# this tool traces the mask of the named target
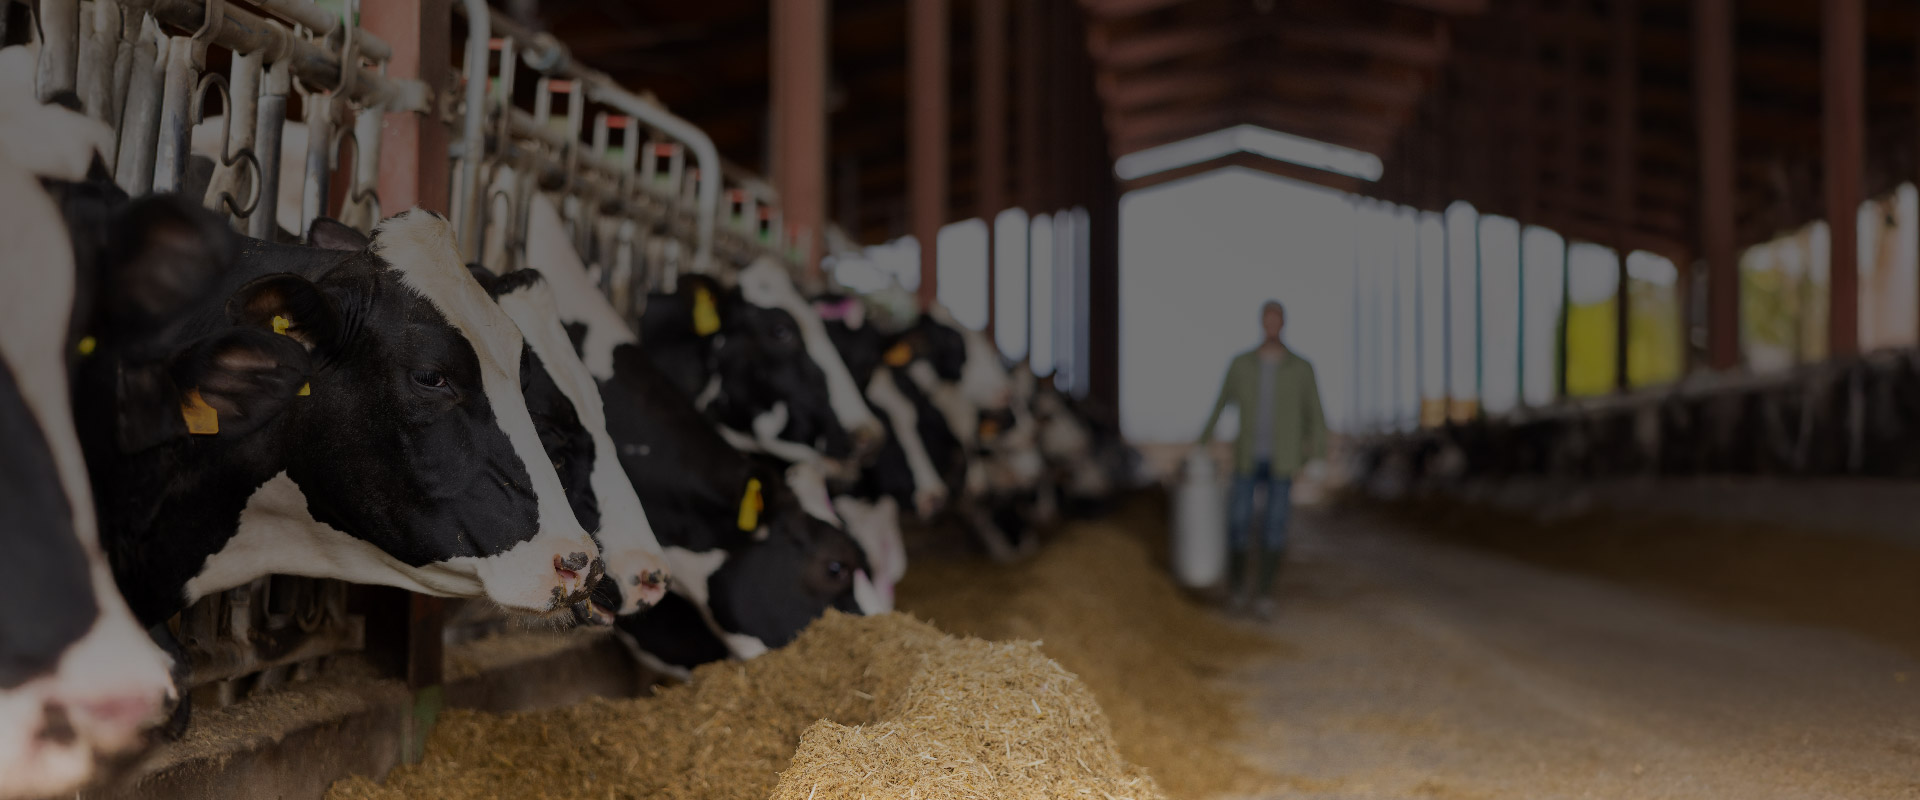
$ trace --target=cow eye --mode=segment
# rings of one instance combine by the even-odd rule
[[[417,385],[427,389],[444,390],[450,386],[444,373],[434,370],[413,370],[410,377]]]
[[[843,577],[846,573],[846,565],[842,562],[837,560],[827,561],[825,567],[829,576],[837,580]]]
[[[781,327],[774,330],[775,339],[782,343],[791,343],[796,337],[795,331],[789,328]]]

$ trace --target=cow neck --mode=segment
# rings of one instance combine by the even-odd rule
[[[609,431],[632,484],[650,515],[658,514],[654,529],[662,545],[698,550],[727,546],[739,532],[733,523],[752,468],[746,456],[726,444],[684,393],[672,386],[636,344],[622,344],[614,351],[614,378],[601,384]],[[693,538],[688,532],[689,519],[668,519],[676,515],[689,515],[700,530],[713,532],[710,537]]]

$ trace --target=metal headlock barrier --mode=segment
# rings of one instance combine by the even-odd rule
[[[501,271],[527,265],[524,250],[528,206],[536,191],[557,199],[579,252],[601,272],[601,284],[624,315],[638,314],[646,291],[669,286],[679,271],[724,272],[767,254],[792,263],[808,244],[786,230],[773,189],[749,172],[723,162],[709,136],[648,98],[575,61],[551,35],[526,29],[475,0],[453,3],[466,25],[457,85],[437,97],[424,82],[385,75],[395,47],[357,25],[362,0],[250,0],[243,6],[222,0],[39,0],[30,30],[0,31],[0,41],[37,40],[36,91],[43,103],[68,95],[114,132],[114,149],[103,155],[117,184],[134,196],[157,192],[191,192],[240,232],[259,239],[298,238],[317,216],[332,216],[366,233],[385,214],[377,190],[383,116],[390,112],[422,112],[453,125],[451,205],[464,257],[477,262],[491,226],[507,245]],[[336,581],[275,575],[201,600],[167,623],[184,647],[192,670],[186,684],[196,703],[220,707],[259,689],[310,676],[334,655],[367,649],[369,617],[403,619],[409,609],[355,601],[355,589]],[[534,82],[530,107],[515,92],[518,76]],[[454,627],[412,634],[468,639]],[[468,634],[497,627],[481,613]]]
[[[497,269],[540,265],[524,263],[527,214],[535,191],[556,198],[579,254],[600,271],[601,285],[622,314],[638,313],[640,293],[669,286],[679,271],[724,272],[767,254],[792,264],[808,243],[787,231],[774,190],[758,177],[723,161],[709,136],[648,97],[621,86],[605,74],[575,61],[566,47],[549,34],[530,30],[490,8],[484,26],[473,25],[474,12],[461,6],[470,23],[464,69],[467,87],[489,86],[483,103],[462,108],[461,127],[485,130],[483,149],[456,153],[460,173],[477,179],[456,189],[455,216],[469,236],[462,243],[477,254],[490,234],[504,241],[507,261]],[[534,81],[531,108],[522,107],[525,91],[516,92],[523,78]],[[478,31],[491,32],[481,49]]]
[[[305,125],[307,143],[298,180],[298,228],[326,212],[366,231],[381,216],[375,187],[382,116],[389,111],[418,111],[430,108],[429,89],[418,81],[389,79],[383,72],[392,46],[354,25],[359,3],[349,0],[332,11],[305,0],[254,0],[247,9],[216,0],[39,0],[34,28],[40,37],[34,87],[41,101],[76,96],[83,111],[113,129],[115,147],[103,156],[117,184],[134,196],[157,192],[198,192],[204,205],[225,215],[235,230],[259,238],[275,239],[281,212],[282,143],[289,121]],[[349,612],[349,586],[337,581],[275,575],[202,599],[167,623],[184,647],[192,669],[186,685],[197,704],[225,705],[250,692],[310,675],[332,655],[365,649],[366,617]],[[221,117],[215,152],[195,153],[191,143],[196,126],[215,124],[206,114],[215,97]],[[343,149],[351,144],[354,166],[341,192],[332,186]],[[340,206],[329,210],[329,197],[340,195]]]

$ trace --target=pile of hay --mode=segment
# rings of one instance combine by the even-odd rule
[[[382,787],[359,777],[340,782],[329,792],[330,800],[528,798],[827,798],[915,794],[920,797],[1102,796],[1144,798],[1160,796],[1152,781],[1118,755],[1102,713],[1084,687],[1031,644],[999,644],[954,638],[900,614],[865,618],[829,613],[789,646],[750,662],[712,664],[696,670],[691,684],[663,689],[649,699],[591,701],[566,708],[502,715],[449,710],[435,729],[423,764],[395,769]]]
[[[917,560],[899,590],[899,606],[951,633],[995,640],[1038,640],[1043,651],[1081,679],[1106,713],[1123,758],[1146,769],[1170,796],[1184,798],[1255,793],[1272,784],[1272,777],[1238,755],[1242,700],[1214,679],[1254,657],[1278,651],[1276,641],[1246,628],[1233,626],[1180,591],[1150,553],[1166,513],[1147,496],[1106,520],[1073,524],[1051,539],[1034,560],[1013,566],[956,560]]]

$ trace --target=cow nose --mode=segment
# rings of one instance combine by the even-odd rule
[[[861,425],[852,432],[854,443],[854,457],[857,462],[866,463],[876,456],[886,440],[886,431],[878,421],[870,421]]]
[[[946,500],[946,491],[942,486],[918,490],[914,494],[914,500],[916,513],[921,521],[928,521],[944,507]]]
[[[603,562],[587,553],[575,551],[565,556],[554,556],[553,567],[558,579],[559,605],[570,605],[584,600],[605,571]]]

